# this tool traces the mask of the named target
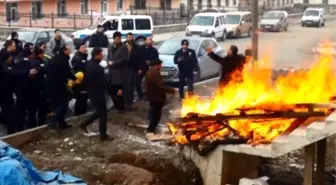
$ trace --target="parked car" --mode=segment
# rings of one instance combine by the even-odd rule
[[[72,33],[73,43],[76,45],[83,42],[89,43],[92,34],[95,33],[98,25],[103,25],[104,29],[105,29],[105,33],[109,39],[113,39],[113,33],[116,31],[120,31],[122,34],[122,39],[125,40],[127,33],[132,32],[134,36],[136,43],[140,45],[144,44],[146,36],[151,36],[154,28],[152,18],[151,16],[143,15],[124,15],[116,16],[106,15],[94,21],[96,22],[90,27],[86,29],[76,31]]]
[[[302,27],[309,26],[314,26],[318,27],[325,26],[324,8],[307,8],[303,14],[302,18],[301,19],[301,25]]]
[[[214,76],[220,74],[220,69],[219,64],[214,61],[208,57],[207,53],[206,48],[210,47],[214,50],[217,55],[223,56],[224,54],[223,49],[221,49],[215,39],[211,38],[197,37],[174,37],[165,41],[158,47],[159,57],[163,62],[163,67],[161,70],[161,74],[163,78],[166,83],[175,83],[179,82],[178,73],[179,73],[177,65],[173,62],[174,55],[177,50],[181,48],[181,43],[182,39],[188,39],[189,43],[189,48],[194,49],[197,57],[200,69],[198,73],[195,74],[195,82],[199,81],[208,77]]]
[[[19,34],[19,39],[24,43],[30,42],[34,44],[43,41],[47,43],[55,36],[54,29],[39,29],[33,28],[35,29],[23,29],[17,30],[18,36]],[[72,40],[70,37],[63,33],[61,33],[64,40],[65,40],[66,44],[69,44],[72,48]],[[10,35],[5,39],[9,40],[11,37]],[[0,43],[2,46],[3,44],[4,43]]]
[[[216,13],[212,12],[209,12],[205,13],[199,13],[195,15],[194,16],[187,27],[185,33],[186,36],[191,36],[196,35],[206,37],[211,37],[217,39],[224,40],[226,39],[227,31],[225,27],[225,14],[216,12]]]
[[[259,23],[259,28],[260,26],[261,31],[274,31],[278,32],[282,30],[287,31],[289,23],[288,22],[288,13],[285,11],[270,11],[266,13],[265,13]]]
[[[231,12],[225,13],[226,20],[226,24],[227,36],[230,37],[240,38],[242,36],[246,36],[250,37],[252,34],[252,17],[251,12],[245,11],[235,11]]]

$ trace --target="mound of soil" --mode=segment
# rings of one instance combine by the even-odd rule
[[[199,185],[203,184],[199,171],[195,165],[180,153],[163,143],[155,143],[149,142],[145,139],[143,131],[128,127],[124,122],[135,121],[139,121],[146,122],[146,111],[137,111],[134,113],[128,113],[124,115],[111,114],[109,119],[108,128],[109,134],[117,139],[112,141],[104,142],[99,141],[98,137],[87,137],[75,126],[79,123],[73,123],[74,127],[68,130],[62,132],[50,131],[43,133],[42,138],[37,141],[32,141],[19,149],[31,160],[38,169],[45,170],[54,170],[59,169],[86,180],[89,184],[96,185],[100,184],[113,185]],[[91,130],[98,131],[98,124],[93,124]]]

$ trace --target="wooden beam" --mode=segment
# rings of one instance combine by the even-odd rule
[[[317,148],[316,171],[316,185],[324,185],[324,178],[325,170],[326,154],[327,144],[327,140],[326,138],[317,142]]]
[[[314,143],[305,147],[305,162],[303,178],[303,185],[313,185],[314,168],[315,152],[315,143]]]

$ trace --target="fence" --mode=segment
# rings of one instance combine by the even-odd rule
[[[96,17],[92,15],[71,14],[67,14],[61,15],[51,13],[47,14],[34,15],[30,13],[24,13],[12,14],[0,13],[0,27],[31,27],[50,28],[73,29],[81,29],[86,28],[93,24]],[[206,6],[203,7],[197,6],[186,7],[181,4],[180,8],[173,9],[171,8],[164,9],[155,7],[148,7],[144,9],[136,9],[131,6],[130,10],[132,14],[150,15],[153,19],[154,25],[162,25],[175,24],[188,23],[192,17],[196,14],[205,10],[210,11],[219,12],[223,12],[235,10],[250,10],[250,6],[241,6],[229,7],[225,6],[216,8],[216,7],[210,8]],[[289,13],[293,13],[303,10],[298,10],[292,7],[287,8],[282,8]],[[265,11],[273,8],[261,8],[261,14]]]

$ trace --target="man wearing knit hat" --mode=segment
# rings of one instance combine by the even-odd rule
[[[194,50],[189,48],[189,41],[185,39],[184,38],[181,42],[181,47],[182,48],[175,52],[174,58],[174,62],[177,66],[178,64],[179,74],[179,94],[181,99],[185,98],[184,97],[184,88],[185,84],[187,84],[188,90],[189,95],[193,92],[194,74],[195,71],[199,71],[198,61]]]

